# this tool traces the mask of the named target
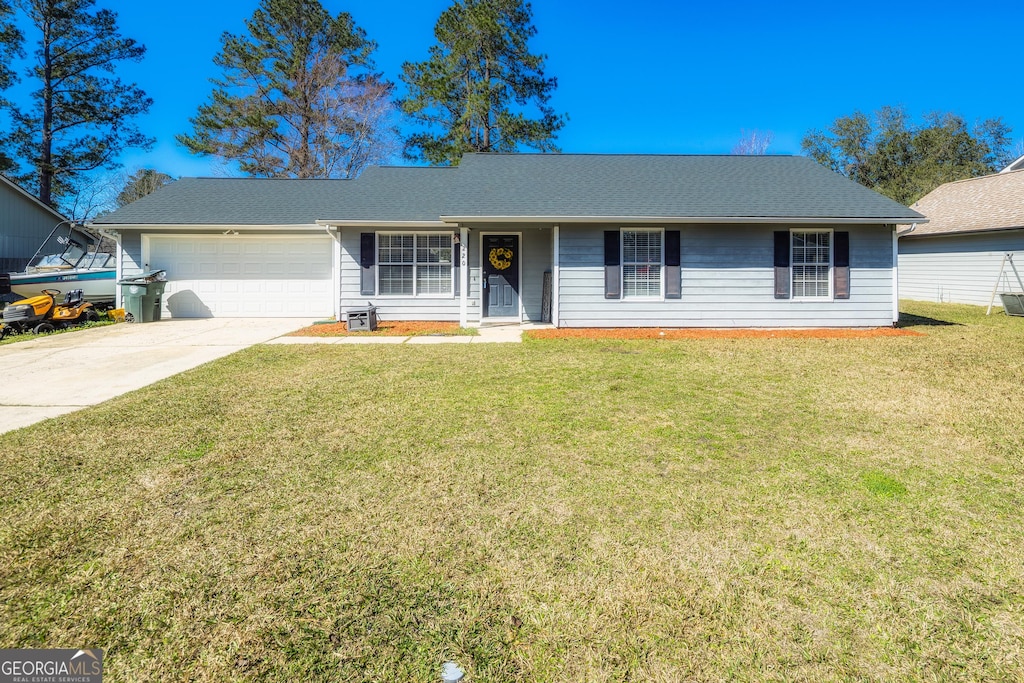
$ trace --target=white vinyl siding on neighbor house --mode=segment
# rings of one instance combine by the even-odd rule
[[[453,233],[383,233],[377,233],[378,271],[377,291],[382,296],[452,296],[454,291],[453,274]]]
[[[996,289],[995,306],[1002,305],[997,293],[1006,292],[1020,293],[1021,288],[1011,267],[1007,265],[1001,277],[999,273],[1003,257],[1008,253],[1014,254],[1014,266],[1024,278],[1024,230],[1006,230],[977,233],[940,235],[915,238],[902,237],[899,241],[899,294],[901,298],[928,301],[988,305],[992,292]]]
[[[622,288],[623,298],[661,298],[663,294],[663,274],[664,254],[663,243],[664,231],[660,229],[647,229],[625,228],[621,230],[622,266]]]
[[[794,299],[820,298],[825,299],[832,298],[832,231],[814,231],[792,230],[791,236],[792,260],[791,264],[792,280],[792,295]]]

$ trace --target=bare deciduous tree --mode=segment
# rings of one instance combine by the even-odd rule
[[[741,132],[741,137],[738,143],[733,147],[732,154],[741,155],[762,155],[766,153],[774,138],[774,134],[770,131],[760,131],[756,129],[749,131],[743,129]]]

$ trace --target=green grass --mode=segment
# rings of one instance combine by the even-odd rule
[[[107,325],[114,324],[113,320],[104,318],[98,321],[82,323],[74,326],[55,330],[53,332],[37,335],[30,331],[19,334],[15,333],[7,336],[0,340],[0,346],[27,341],[44,337],[54,334],[60,334],[71,333],[78,330]]]
[[[259,346],[90,409],[3,436],[0,458],[0,647],[103,647],[107,680],[263,680],[436,681],[447,658],[461,663],[471,681],[1017,681],[1024,678],[1024,415],[1024,321],[969,307],[907,304],[910,325],[928,336],[850,340],[534,341],[519,345]]]

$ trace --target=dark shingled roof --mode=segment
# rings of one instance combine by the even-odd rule
[[[332,179],[192,178],[180,178],[112,213],[93,220],[94,224],[139,225],[281,225],[313,224],[319,215],[338,211],[353,181]]]
[[[541,155],[466,154],[458,168],[392,167],[370,168],[355,180],[236,179],[181,179],[113,213],[97,219],[94,223],[116,225],[308,225],[318,221],[436,221],[442,216],[467,219],[497,217],[600,218],[802,218],[919,221],[924,217],[803,157],[778,156]]]
[[[467,154],[461,163],[449,216],[642,217],[885,218],[919,219],[920,214],[825,168],[808,158],[791,156],[533,155]]]
[[[357,180],[351,181],[351,187],[357,191],[347,192],[343,205],[331,214],[318,214],[315,218],[325,220],[405,221],[437,221],[445,212],[449,203],[449,190],[455,177],[459,172],[458,168],[444,167],[370,167]]]

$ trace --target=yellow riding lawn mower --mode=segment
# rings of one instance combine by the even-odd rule
[[[61,304],[57,304],[57,298],[62,291],[54,289],[44,289],[40,295],[12,303],[3,310],[3,321],[0,325],[0,340],[13,333],[22,333],[30,331],[41,334],[88,322],[99,321],[99,315],[91,303],[83,300],[83,294],[81,289],[69,291]]]

